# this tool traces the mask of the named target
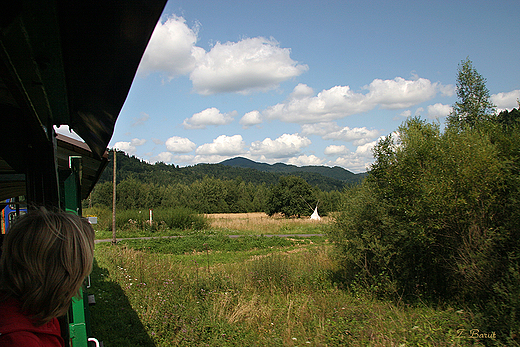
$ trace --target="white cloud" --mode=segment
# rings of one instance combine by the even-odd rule
[[[195,155],[197,156],[193,157],[192,162],[193,164],[204,163],[218,163],[223,161],[230,158],[228,157],[230,156],[222,155]]]
[[[428,79],[420,78],[413,80],[406,80],[400,77],[390,80],[375,79],[370,85],[363,87],[370,92],[366,96],[368,101],[374,104],[378,104],[381,108],[390,109],[400,109],[410,107],[433,98],[439,90],[439,83],[432,84]]]
[[[453,108],[449,105],[445,105],[440,103],[436,103],[436,104],[427,106],[427,110],[428,118],[433,119],[442,118],[447,116],[451,113],[452,109]]]
[[[187,129],[204,129],[207,125],[212,125],[216,126],[229,124],[233,121],[233,117],[238,113],[234,111],[230,113],[223,114],[216,108],[212,107],[195,114],[190,118],[186,118],[183,122],[183,126]]]
[[[388,109],[400,109],[407,108],[431,99],[439,92],[444,93],[445,86],[438,83],[431,83],[428,79],[419,78],[412,80],[408,80],[398,77],[392,80],[375,79],[372,83],[362,88],[366,93],[352,91],[349,86],[336,86],[322,91],[313,97],[310,88],[303,84],[299,84],[293,91],[289,99],[282,103],[267,108],[262,114],[267,118],[281,120],[285,122],[304,123],[326,122],[369,111],[377,107]]]
[[[438,87],[439,91],[443,97],[449,97],[453,96],[456,92],[456,88],[454,85],[448,84],[450,85],[445,85],[437,84],[437,89]]]
[[[123,151],[128,154],[133,155],[131,154],[135,154],[136,150],[136,147],[132,145],[131,146],[131,142],[127,142],[122,141],[114,143],[114,147],[118,150]]]
[[[327,140],[338,140],[348,142],[353,142],[354,145],[360,145],[370,141],[379,136],[379,130],[370,130],[365,127],[359,128],[340,127],[336,123],[330,122],[322,122],[324,123],[310,124],[306,124],[302,125],[302,134],[307,135],[318,135]]]
[[[154,158],[154,162],[156,162],[171,163],[173,160],[173,154],[170,152],[161,152]]]
[[[237,92],[246,94],[256,90],[266,90],[275,88],[281,82],[299,75],[308,69],[307,65],[302,65],[290,58],[290,49],[279,47],[279,43],[274,40],[261,37],[243,39],[238,42],[217,43],[214,47],[197,61],[197,65],[190,76],[196,91],[201,94],[206,95],[218,93]]]
[[[214,139],[212,143],[203,144],[196,149],[196,155],[236,155],[241,154],[245,152],[244,148],[245,144],[241,135],[228,136],[224,135],[221,135],[215,139]]]
[[[367,158],[372,158],[373,156],[373,149],[379,141],[380,141],[381,137],[376,140],[359,146],[357,146],[355,153],[357,155]]]
[[[196,22],[191,29],[183,17],[173,15],[163,23],[159,22],[156,27],[141,61],[138,71],[139,75],[146,76],[154,72],[159,72],[165,74],[169,80],[182,75],[189,75],[196,92],[205,95],[220,93],[240,93],[247,94],[253,91],[263,91],[275,88],[282,82],[299,75],[308,70],[308,66],[297,62],[290,58],[291,49],[281,48],[277,40],[260,37],[248,38],[236,42],[216,43],[209,52],[196,45],[201,24]]]
[[[123,141],[117,142],[114,144],[114,148],[123,151],[128,154],[133,155],[136,153],[136,147],[144,145],[147,141],[144,139],[139,139],[135,138],[128,142]]]
[[[140,64],[138,73],[145,76],[154,72],[160,72],[164,73],[171,79],[177,76],[190,73],[196,67],[196,56],[205,54],[203,49],[195,46],[197,41],[198,29],[198,23],[192,30],[188,27],[184,18],[174,15],[165,22],[157,24]]]
[[[327,163],[327,165],[332,166],[339,166],[356,173],[365,172],[368,170],[373,161],[367,157],[361,156],[354,154],[347,155],[341,156],[334,160]]]
[[[411,116],[411,110],[406,110],[401,113],[400,112],[400,116],[407,118]]]
[[[349,149],[346,146],[342,145],[330,145],[325,148],[324,153],[326,155],[334,155],[345,154],[350,153]]]
[[[300,83],[293,89],[293,91],[290,96],[293,99],[300,99],[308,97],[310,97],[314,94],[314,90],[306,84]]]
[[[298,166],[317,165],[321,165],[324,161],[325,160],[319,158],[314,155],[306,156],[308,155],[301,155],[297,157],[288,158],[290,159],[286,163]]]
[[[166,147],[169,152],[180,153],[188,153],[192,151],[196,148],[196,144],[189,140],[189,139],[176,136],[173,136],[166,140]]]
[[[382,137],[377,139],[377,140],[358,146],[354,152],[352,152],[343,146],[330,146],[325,149],[325,154],[330,155],[339,155],[336,159],[328,162],[327,165],[334,166],[340,166],[354,172],[363,172],[367,171],[374,160],[373,155],[373,148]]]
[[[492,95],[491,95],[490,99],[493,104],[500,110],[508,109],[509,110],[518,107],[518,101],[520,98],[520,90],[514,90],[510,92],[504,92]]]
[[[255,156],[259,155],[268,158],[286,158],[291,157],[299,153],[302,148],[309,146],[311,142],[308,138],[300,136],[297,134],[283,134],[283,135],[274,140],[267,138],[262,141],[256,141],[251,144],[250,149],[250,153]]]
[[[259,111],[252,111],[247,113],[241,118],[242,119],[238,122],[245,127],[250,127],[248,126],[256,125],[262,123],[262,119],[261,114]]]

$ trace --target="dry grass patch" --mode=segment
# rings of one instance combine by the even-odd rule
[[[296,218],[285,218],[278,214],[271,217],[261,211],[255,213],[244,213],[212,214],[206,214],[205,216],[209,221],[212,228],[223,229],[232,232],[248,234],[266,234],[309,233],[321,233],[320,227],[328,223],[330,217],[323,217],[321,221],[316,221],[312,220],[308,217]]]

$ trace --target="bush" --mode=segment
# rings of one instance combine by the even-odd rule
[[[518,221],[520,217],[519,160],[520,139],[517,135],[520,127],[505,129],[490,121],[473,128],[449,129],[442,133],[437,125],[417,119],[411,119],[399,128],[399,138],[386,137],[375,148],[375,162],[366,181],[360,188],[352,189],[344,195],[344,206],[329,234],[341,251],[349,280],[372,287],[381,293],[396,292],[409,298],[430,299],[434,302],[448,299],[465,305],[479,314],[481,326],[494,331],[501,340],[513,343],[511,337],[519,335],[518,301],[520,284],[519,265],[520,247],[517,241],[520,234]]]
[[[118,210],[116,213],[116,230],[135,231],[140,230],[153,232],[166,229],[172,229],[189,230],[187,229],[199,230],[207,228],[208,223],[205,217],[187,208],[177,207],[179,208],[153,210],[152,224],[150,220],[149,210]],[[104,230],[112,230],[112,211],[105,208],[96,207],[91,209],[85,209],[84,215],[94,215],[98,217],[98,221],[97,228]]]

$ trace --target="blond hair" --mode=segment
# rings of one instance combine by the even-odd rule
[[[45,324],[55,317],[62,316],[67,312],[73,297],[77,295],[85,278],[91,272],[93,260],[94,242],[94,230],[88,221],[73,214],[60,211],[52,212],[42,208],[30,211],[14,222],[5,237],[0,260],[0,291],[4,295],[18,299],[22,306],[22,311],[32,315],[37,325]]]

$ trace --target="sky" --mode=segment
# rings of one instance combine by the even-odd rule
[[[380,138],[396,131],[408,117],[417,116],[442,125],[456,100],[456,79],[459,63],[469,57],[477,71],[486,79],[492,102],[501,110],[517,107],[520,96],[519,0],[472,1],[406,1],[353,1],[303,0],[225,1],[169,0],[145,52],[130,91],[116,123],[114,134],[109,145],[151,163],[160,162],[182,166],[217,162],[239,156],[266,163],[282,162],[299,166],[308,165],[339,166],[356,173],[365,172],[373,161],[372,148]]]

